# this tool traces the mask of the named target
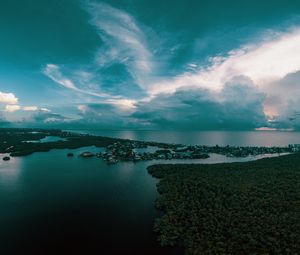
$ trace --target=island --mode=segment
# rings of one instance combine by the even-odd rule
[[[163,212],[163,216],[155,220],[154,230],[158,235],[158,240],[162,246],[184,246],[187,255],[217,254],[299,254],[300,248],[300,153],[296,153],[279,157],[269,158],[244,163],[202,164],[171,164],[153,165],[148,168],[149,173],[160,180],[157,186],[160,195],[156,202],[156,207]]]

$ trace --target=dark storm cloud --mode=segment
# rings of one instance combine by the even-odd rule
[[[268,95],[266,99],[266,103],[276,114],[272,122],[270,123],[272,127],[282,129],[293,129],[300,130],[300,117],[299,113],[300,109],[300,90],[299,85],[300,75],[300,71],[298,71],[287,75],[281,79],[276,81],[269,84],[268,85],[266,90]]]
[[[118,108],[112,105],[106,104],[88,104],[79,106],[79,115],[81,119],[72,123],[75,125],[88,125],[100,128],[114,128],[119,129],[124,128],[135,129],[175,129],[204,130],[219,129],[248,130],[267,125],[266,117],[263,112],[263,104],[265,95],[257,90],[251,81],[247,77],[239,76],[226,83],[222,91],[214,92],[202,89],[190,89],[180,90],[171,95],[167,94],[161,94],[148,102],[138,103],[133,113],[129,114],[125,114]]]
[[[118,109],[118,108],[113,105],[109,104],[87,104],[85,105],[80,105],[78,108],[79,111],[78,114],[81,118],[80,120],[74,121],[73,125],[81,125],[79,126],[86,125],[91,127],[108,128],[121,128],[126,127],[128,126],[127,121],[127,116],[122,115],[122,114]]]
[[[137,119],[146,126],[153,126],[157,128],[178,129],[238,129],[252,129],[266,124],[266,120],[263,109],[264,94],[257,91],[251,81],[245,77],[236,77],[228,83],[227,82],[221,92],[216,94],[209,91],[200,89],[180,90],[172,95],[163,94],[158,96],[150,102],[139,104],[138,109],[131,117]]]
[[[63,122],[68,120],[70,119],[60,114],[50,112],[40,111],[34,114],[33,114],[30,121],[34,123],[48,123]]]

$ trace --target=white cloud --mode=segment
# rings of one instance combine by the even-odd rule
[[[21,109],[21,106],[17,105],[6,105],[5,107],[5,111],[8,112],[13,112],[17,111]]]
[[[28,111],[37,111],[38,109],[38,107],[36,106],[26,106],[21,108],[23,109],[21,110]]]
[[[51,110],[47,108],[41,108],[40,110],[43,112],[47,112],[47,113],[51,112]]]
[[[60,121],[65,121],[60,119],[60,118],[51,117],[44,120],[45,123],[57,122]]]
[[[10,113],[18,111],[32,112],[37,111],[48,112],[46,113],[51,112],[49,109],[45,108],[40,108],[36,106],[21,106],[17,104],[8,104],[7,106],[6,104],[4,111],[6,112],[10,112]]]
[[[111,104],[117,107],[121,110],[129,112],[135,110],[137,102],[136,100],[126,99],[109,99],[111,100],[107,100],[107,103]]]
[[[61,72],[59,66],[52,64],[47,64],[44,70],[43,71],[45,75],[46,75],[54,81],[59,84],[65,87],[66,88],[71,89],[77,91],[79,90],[73,83],[72,81],[64,77]]]
[[[59,84],[68,89],[87,95],[98,97],[106,97],[111,95],[109,95],[104,93],[96,92],[84,89],[79,88],[74,84],[72,80],[66,77],[62,74],[61,69],[58,65],[52,64],[47,64],[45,68],[43,69],[43,73],[55,82]]]
[[[152,85],[149,91],[152,96],[163,92],[168,93],[174,93],[178,88],[187,87],[194,87],[205,88],[213,90],[220,90],[224,84],[235,76],[244,75],[252,79],[256,85],[263,89],[265,84],[281,78],[290,73],[300,70],[300,41],[300,29],[295,30],[273,36],[268,39],[263,39],[261,43],[255,44],[250,44],[228,53],[226,57],[217,57],[211,58],[211,64],[207,67],[199,69],[197,73],[184,73],[173,78],[168,78]]]
[[[0,103],[11,104],[17,104],[18,102],[18,98],[12,93],[8,93],[0,92]]]
[[[102,93],[91,91],[87,89],[81,89],[76,86],[69,78],[67,78],[63,75],[59,66],[52,64],[47,64],[47,65],[43,71],[45,75],[46,75],[50,78],[55,82],[61,85],[66,88],[85,95],[101,98],[101,103],[113,104],[114,105],[118,107],[122,110],[126,110],[133,109],[136,101],[134,100],[124,98],[120,96],[114,96],[104,93]]]

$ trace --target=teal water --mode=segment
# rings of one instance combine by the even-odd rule
[[[53,142],[60,141],[64,141],[67,139],[63,138],[54,136],[48,136],[44,138],[39,140],[27,141],[28,142],[38,143]]]
[[[84,151],[98,152],[102,149],[92,147],[73,150],[53,150],[49,152],[36,153],[27,157],[13,158],[9,162],[0,161],[0,254],[8,255],[75,254],[183,254],[178,250],[161,248],[156,241],[156,237],[152,230],[154,218],[160,214],[153,206],[158,195],[156,189],[157,180],[151,177],[146,170],[147,166],[156,163],[212,163],[254,160],[268,155],[262,155],[258,157],[236,158],[227,158],[221,155],[212,154],[209,159],[191,160],[132,162],[124,162],[114,165],[108,165],[100,159],[96,158],[85,159],[76,156]],[[69,152],[75,153],[75,157],[69,158],[65,155]]]

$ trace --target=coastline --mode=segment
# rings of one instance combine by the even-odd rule
[[[266,154],[275,154],[292,153],[300,150],[300,145],[292,145],[284,147],[246,146],[221,146],[217,145],[213,146],[197,145],[174,144],[158,142],[141,141],[108,137],[91,135],[87,134],[74,133],[58,130],[28,129],[0,129],[0,153],[7,153],[14,157],[19,156],[24,156],[29,155],[35,152],[46,152],[52,149],[75,149],[83,147],[92,146],[106,149],[106,154],[101,154],[95,155],[109,162],[116,163],[119,161],[134,161],[158,159],[195,159],[208,158],[211,153],[226,155],[226,157],[241,157],[254,156]],[[136,149],[149,147],[150,146],[158,148],[154,153],[147,152],[139,153]],[[37,142],[50,136],[61,138],[61,140],[42,142]]]

